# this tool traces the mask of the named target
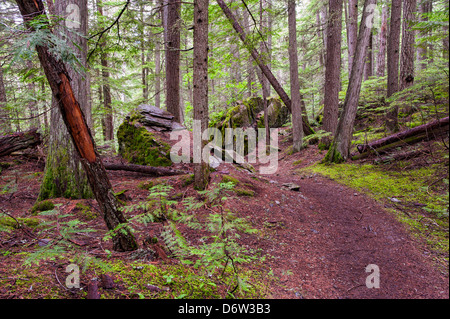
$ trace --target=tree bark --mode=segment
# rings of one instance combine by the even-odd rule
[[[399,89],[403,90],[413,85],[414,79],[414,69],[415,51],[414,47],[415,41],[415,32],[413,28],[413,24],[415,21],[415,15],[417,8],[417,0],[404,0],[403,5],[403,17],[402,34],[401,49],[400,72],[400,80]]]
[[[235,17],[231,11],[227,6],[223,0],[216,0],[217,2],[237,33],[247,49],[250,53],[252,57],[258,65],[262,72],[267,78],[274,89],[280,97],[283,102],[292,114],[291,100],[271,71],[268,67],[264,64],[262,59],[256,48],[247,40],[247,36],[245,32],[239,24]],[[306,115],[303,118],[303,130],[305,135],[315,134],[311,126],[310,128]]]
[[[114,126],[113,122],[112,101],[109,82],[110,74],[108,68],[108,58],[107,54],[105,50],[106,45],[106,41],[104,39],[100,45],[101,49],[100,60],[101,60],[102,88],[103,101],[104,115],[103,122],[104,120],[104,141],[114,141]],[[98,13],[103,17],[103,5],[100,0],[97,0]]]
[[[303,145],[303,133],[301,100],[298,67],[297,39],[296,28],[296,0],[288,0],[288,16],[289,38],[289,52],[290,72],[292,117],[293,135],[293,151],[296,152],[300,151]],[[264,118],[268,117],[266,114]]]
[[[50,130],[47,155],[43,181],[41,185],[38,200],[42,200],[61,197],[78,199],[81,198],[91,198],[93,195],[88,182],[87,177],[73,144],[70,139],[70,135],[68,131],[58,108],[58,101],[54,95],[51,102],[53,107],[50,113]],[[87,0],[78,0],[73,2],[79,8],[79,25],[75,24],[68,24],[67,28],[62,27],[58,28],[66,41],[68,46],[74,51],[83,67],[87,66],[86,62],[87,42],[85,37],[87,34]],[[88,107],[88,89],[86,81],[87,76],[86,72],[74,70],[71,66],[67,66],[67,70],[68,74],[71,79],[71,85],[76,98],[79,103],[85,117],[90,113],[90,107]],[[67,3],[62,0],[56,0],[51,8],[51,15],[66,17]]]
[[[387,48],[387,97],[391,96],[399,90],[399,59],[400,37],[401,20],[402,0],[392,0],[390,27]],[[391,132],[398,131],[398,107],[394,106],[387,112],[386,119],[386,128]]]
[[[143,165],[129,164],[114,164],[104,163],[105,170],[119,170],[128,171],[146,174],[153,176],[170,176],[187,174],[187,172],[165,168],[155,167]]]
[[[342,14],[342,0],[329,0],[329,8],[327,34],[327,49],[325,67],[326,65],[325,74],[324,101],[323,129],[328,132],[335,133],[338,124],[339,102],[340,80],[341,54]]]
[[[119,203],[115,197],[105,169],[100,158],[97,153],[91,133],[79,104],[75,96],[71,86],[71,81],[64,63],[51,54],[46,46],[36,46],[38,56],[52,90],[53,94],[57,99],[60,111],[87,175],[89,182],[102,212],[106,224],[109,230],[113,232],[112,240],[113,244],[113,249],[117,251],[129,251],[137,248],[137,244],[135,238],[126,226],[126,219],[118,208]],[[42,0],[17,0],[18,7],[28,28],[33,29],[30,22],[39,15],[46,15]]]
[[[3,66],[1,64],[0,66],[0,134],[7,134],[12,132],[12,126],[9,117],[9,113],[6,108],[7,99],[6,92],[4,84],[3,70]]]
[[[194,126],[197,126],[195,122],[200,123],[200,127],[194,127],[194,132],[197,128],[198,131],[193,133],[202,134],[208,127],[208,29],[209,23],[208,14],[209,0],[195,0],[194,5],[194,59],[193,78]],[[200,190],[204,190],[207,186],[209,181],[209,164],[202,159],[202,151],[204,147],[208,142],[201,139],[200,145],[194,146],[194,159],[195,153],[200,154],[200,158],[197,158],[197,163],[194,163],[194,187]]]
[[[356,45],[358,33],[358,20],[357,22],[358,14],[358,0],[348,0],[348,23],[347,27],[348,47],[348,73],[350,78],[354,55],[356,50]]]
[[[448,128],[449,124],[449,116],[441,119],[437,120],[400,132],[372,142],[367,144],[359,145],[356,147],[361,154],[370,150],[376,150],[387,145],[403,141],[411,137],[417,136],[423,133],[429,133],[437,129],[443,129]]]
[[[37,128],[34,128],[28,131],[16,133],[8,135],[0,136],[0,156],[6,156],[16,151],[33,147],[38,145],[42,142],[41,135],[37,132]]]
[[[176,122],[181,122],[180,111],[180,20],[180,16],[181,2],[178,0],[168,0],[167,27],[166,67],[166,105],[167,111],[174,115]]]
[[[364,70],[364,63],[367,52],[367,49],[371,32],[372,24],[368,22],[368,16],[373,13],[367,9],[374,7],[376,0],[365,0],[360,26],[350,79],[344,103],[342,115],[339,120],[338,126],[331,146],[325,157],[324,161],[337,163],[345,161],[349,158],[350,144],[352,139],[353,127],[357,109]]]

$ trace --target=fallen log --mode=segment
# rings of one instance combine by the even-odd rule
[[[129,164],[114,164],[104,163],[105,170],[119,170],[135,172],[147,174],[154,176],[170,176],[187,174],[187,172],[172,169],[157,167],[147,166],[143,165]]]
[[[441,135],[447,131],[448,131],[449,121],[449,116],[441,119],[437,120],[400,132],[366,144],[357,145],[357,148],[360,154],[370,151],[377,150],[386,146],[404,141],[408,140],[417,142],[427,138],[433,138],[433,135]],[[421,136],[421,138],[417,137]]]
[[[352,156],[352,160],[358,160],[369,157],[371,154],[380,155],[385,154],[393,149],[408,145],[412,145],[416,143],[424,141],[431,140],[448,133],[448,126],[438,127],[433,130],[422,132],[419,134],[414,136],[410,136],[404,139],[396,139],[393,143],[376,147],[368,146],[372,147],[363,153]]]
[[[0,157],[8,155],[16,151],[33,147],[39,145],[42,141],[40,133],[38,133],[36,128],[23,132],[15,133],[10,135],[0,136]]]

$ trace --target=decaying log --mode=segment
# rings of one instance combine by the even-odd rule
[[[422,135],[427,133],[431,136],[433,132],[438,133],[442,131],[448,130],[449,120],[449,116],[441,119],[406,130],[366,144],[358,145],[357,148],[360,153],[366,152],[372,149],[376,149],[393,143],[400,142],[407,139],[411,137]]]
[[[448,133],[449,129],[449,116],[414,128],[403,131],[369,143],[368,144],[358,145],[357,148],[360,153],[352,157],[352,160],[357,160],[365,158],[373,154],[379,155],[384,154],[395,148],[414,144],[422,141],[431,140]]]
[[[0,136],[0,156],[5,156],[10,154],[16,151],[33,147],[39,145],[42,141],[40,133],[38,133],[36,128],[23,132],[15,133],[10,135]]]
[[[131,164],[114,164],[104,163],[105,169],[110,170],[119,170],[135,172],[147,174],[154,176],[170,176],[187,174],[187,172],[166,168],[141,165]]]

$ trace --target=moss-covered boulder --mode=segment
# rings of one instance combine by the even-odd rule
[[[270,98],[269,101],[270,102],[267,110],[269,119],[268,123],[270,128],[277,128],[281,127],[288,122],[290,117],[290,113],[288,109],[280,99],[276,98]],[[263,111],[259,113],[257,122],[257,126],[261,128],[265,127],[264,122],[264,115]]]
[[[262,97],[252,97],[243,101],[236,106],[230,109],[220,118],[210,123],[211,127],[219,128],[223,133],[226,128],[237,128],[260,127],[264,127],[264,105]],[[281,127],[288,122],[290,114],[289,111],[279,98],[275,97],[270,97],[267,99],[268,105],[269,124],[270,128],[276,128]]]
[[[168,133],[173,129],[182,127],[180,124],[173,121],[173,116],[169,113],[149,105],[140,105],[137,109],[130,113],[119,127],[117,134],[119,149],[119,153],[124,159],[133,164],[155,166],[169,166],[173,163],[170,158],[170,152],[171,146],[169,143]]]

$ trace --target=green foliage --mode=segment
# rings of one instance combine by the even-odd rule
[[[193,267],[202,273],[214,277],[218,276],[224,280],[234,283],[235,287],[233,291],[238,288],[244,291],[248,289],[245,283],[246,279],[239,274],[238,265],[245,264],[258,259],[255,252],[242,246],[238,242],[241,233],[255,234],[257,231],[249,226],[248,222],[244,218],[239,218],[229,210],[223,209],[223,204],[227,199],[227,191],[232,190],[235,185],[232,181],[220,184],[209,190],[197,192],[206,199],[198,202],[194,197],[184,198],[183,203],[184,210],[172,208],[178,203],[168,199],[172,187],[168,185],[157,185],[151,188],[148,201],[123,208],[124,212],[144,211],[129,220],[130,224],[156,222],[163,222],[164,230],[161,234],[162,239],[166,246],[173,256],[179,259],[182,264]],[[179,229],[185,227],[204,232],[205,236],[200,239],[201,245],[193,245],[185,238]],[[210,211],[204,220],[199,219],[198,212],[205,209]]]
[[[75,258],[74,260],[85,268],[92,264],[100,264],[101,262],[92,257],[81,248],[73,243],[81,235],[90,232],[96,231],[87,227],[85,223],[77,219],[71,214],[61,214],[57,207],[51,210],[41,211],[38,215],[46,220],[40,223],[40,230],[38,234],[38,239],[34,252],[26,253],[26,257],[22,263],[26,266],[31,266],[34,264],[39,264],[41,261],[54,260],[58,258]]]

